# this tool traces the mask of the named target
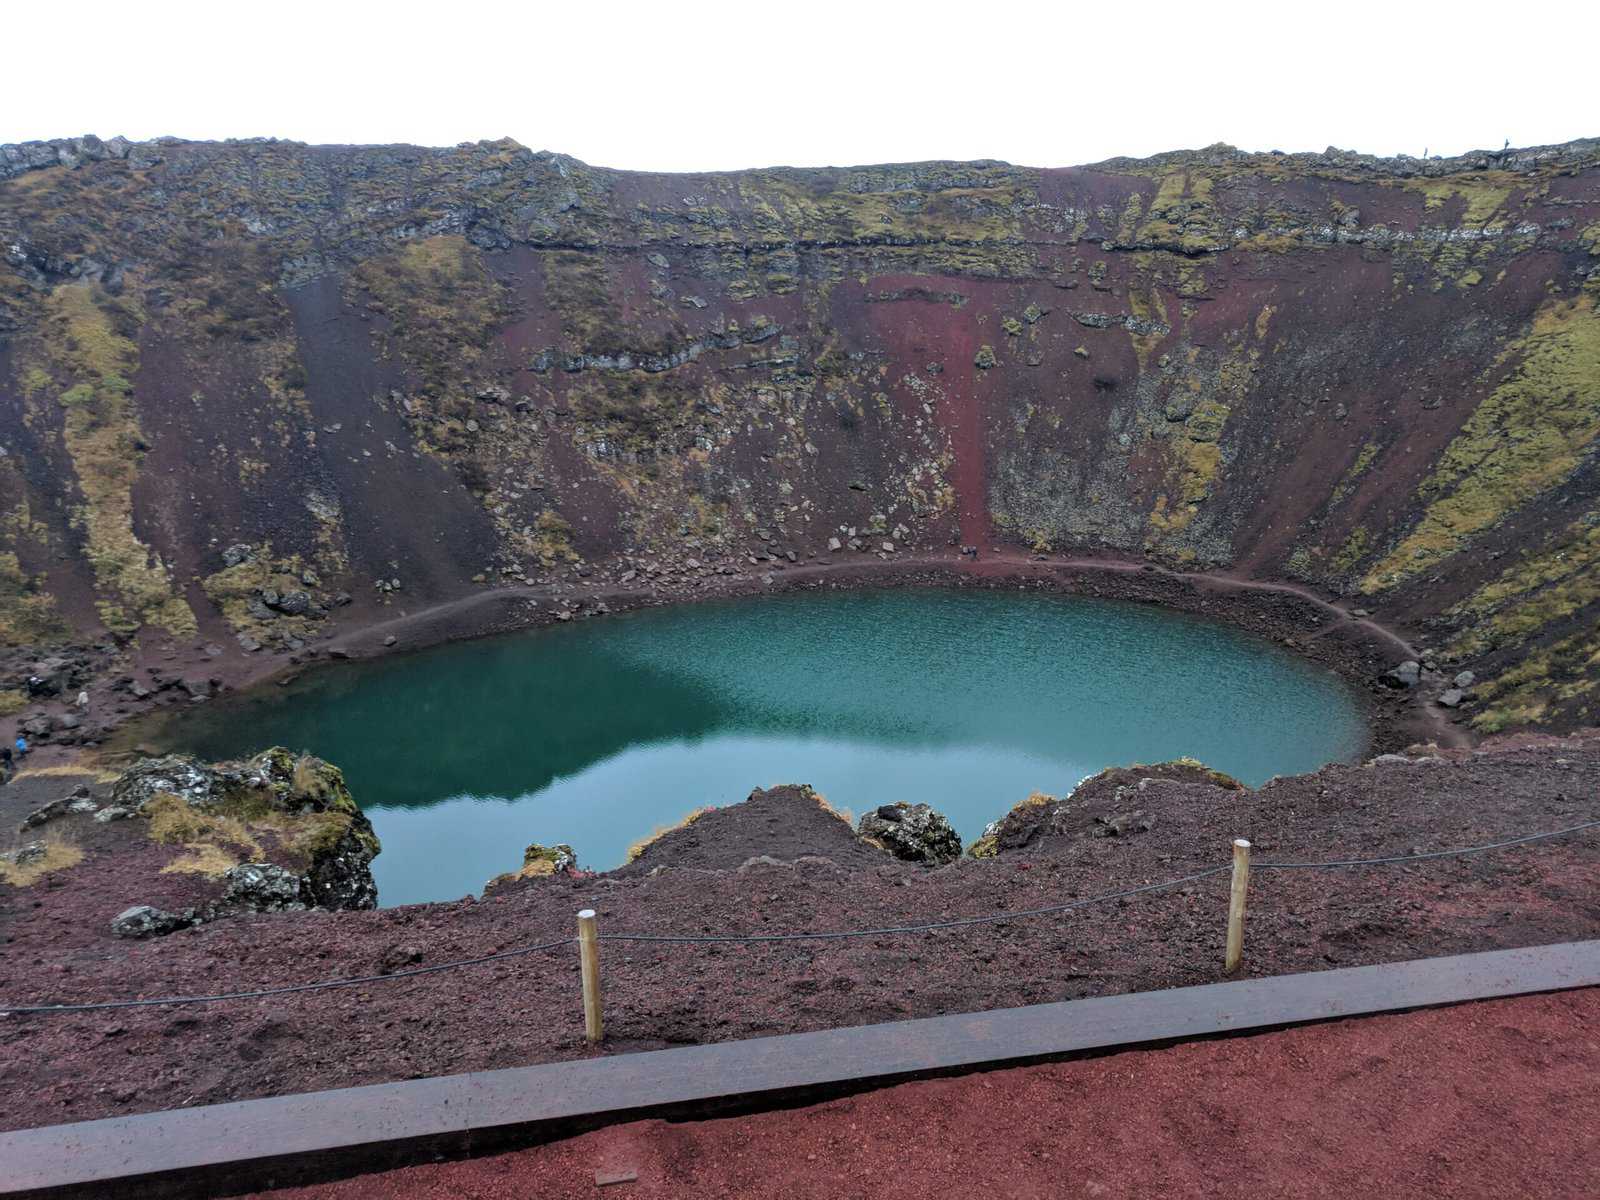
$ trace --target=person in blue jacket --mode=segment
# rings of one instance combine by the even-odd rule
[[[19,734],[15,741],[16,757],[19,760],[24,757],[29,753],[29,747],[25,737]]]

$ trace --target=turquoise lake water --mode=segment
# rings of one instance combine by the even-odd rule
[[[805,782],[855,814],[897,800],[929,803],[949,817],[967,842],[1032,791],[1061,795],[1102,767],[1193,756],[1250,784],[1361,755],[1368,735],[1352,693],[1335,674],[1240,631],[1146,606],[1017,592],[897,590],[792,595],[650,610],[313,672],[288,688],[268,688],[196,710],[165,732],[167,744],[217,759],[278,744],[315,753],[340,766],[384,844],[373,868],[383,905],[460,898],[499,873],[517,869],[527,842],[570,842],[586,868],[618,866],[631,843],[701,806],[736,803],[757,786]]]

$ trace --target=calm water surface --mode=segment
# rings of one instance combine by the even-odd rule
[[[1335,675],[1252,636],[1203,621],[1137,605],[1020,593],[900,590],[785,596],[653,610],[316,672],[288,688],[271,688],[197,710],[165,733],[169,745],[220,759],[278,744],[315,753],[340,766],[384,844],[373,868],[384,905],[454,898],[478,891],[492,875],[519,867],[525,843],[569,842],[587,868],[619,865],[631,843],[699,806],[737,803],[755,786],[809,782],[837,806],[857,812],[895,800],[930,803],[950,818],[966,841],[1035,789],[1060,795],[1103,766],[1194,756],[1251,784],[1360,755],[1368,735],[1351,693]]]

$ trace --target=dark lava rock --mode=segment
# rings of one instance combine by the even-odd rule
[[[268,607],[284,615],[299,616],[307,614],[312,609],[312,598],[308,592],[296,589],[277,595],[275,600],[262,596]]]
[[[383,975],[391,974],[422,962],[424,958],[424,950],[412,944],[395,944],[387,948],[380,958],[377,973]]]
[[[24,867],[43,860],[47,855],[48,851],[43,842],[31,842],[4,856],[6,860],[19,867]]]
[[[524,868],[535,867],[539,864],[548,863],[551,870],[545,873],[557,874],[576,869],[579,865],[575,853],[569,844],[558,844],[548,847],[534,842],[524,849]]]
[[[179,915],[147,905],[129,907],[113,919],[110,924],[111,931],[116,937],[141,938],[166,934],[183,927],[189,923],[186,919]]]
[[[140,760],[121,775],[112,786],[112,798],[117,805],[139,810],[157,796],[163,794],[175,795],[196,807],[204,808],[211,799],[216,783],[216,771],[187,756],[175,755]]]
[[[1419,662],[1408,660],[1380,677],[1381,681],[1388,686],[1397,689],[1407,689],[1416,687],[1420,681],[1422,668]]]
[[[90,797],[89,789],[83,785],[78,785],[70,794],[41,806],[28,814],[20,824],[19,829],[25,831],[74,812],[92,812],[98,807]]]
[[[292,871],[272,863],[246,863],[229,869],[225,874],[226,886],[222,899],[223,906],[257,912],[294,911],[308,907],[303,898],[305,879]]]
[[[1170,783],[1236,792],[1245,790],[1237,780],[1190,757],[1164,763],[1105,769],[1080,783],[1064,801],[1047,794],[1036,792],[988,827],[968,852],[975,858],[984,858],[1030,846],[1042,838],[1120,837],[1151,831],[1157,821],[1144,793],[1153,784]]]
[[[575,853],[570,845],[560,844],[548,847],[538,843],[534,843],[525,848],[522,868],[518,871],[497,876],[488,881],[485,888],[485,896],[502,885],[520,880],[557,877],[577,871],[578,865]]]
[[[42,698],[60,694],[66,685],[63,673],[51,669],[51,665],[39,664],[26,680],[26,690],[29,697]]]
[[[618,877],[644,876],[658,869],[736,870],[752,858],[762,856],[787,864],[815,858],[851,867],[881,867],[889,862],[882,850],[858,839],[848,817],[829,806],[825,799],[807,785],[781,785],[768,789],[755,789],[743,803],[705,810],[634,849],[627,865],[607,874]]]
[[[962,842],[947,819],[927,805],[900,802],[882,806],[860,818],[858,835],[881,845],[897,858],[909,862],[938,865],[955,861],[962,853]]]

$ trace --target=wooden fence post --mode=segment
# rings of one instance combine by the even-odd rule
[[[1241,838],[1233,840],[1233,858],[1225,958],[1225,973],[1231,973],[1237,970],[1242,960],[1244,925],[1248,886],[1251,842]]]
[[[591,1043],[599,1043],[603,1036],[602,1005],[596,915],[593,909],[584,909],[578,913],[578,938],[580,949],[586,1039]]]

